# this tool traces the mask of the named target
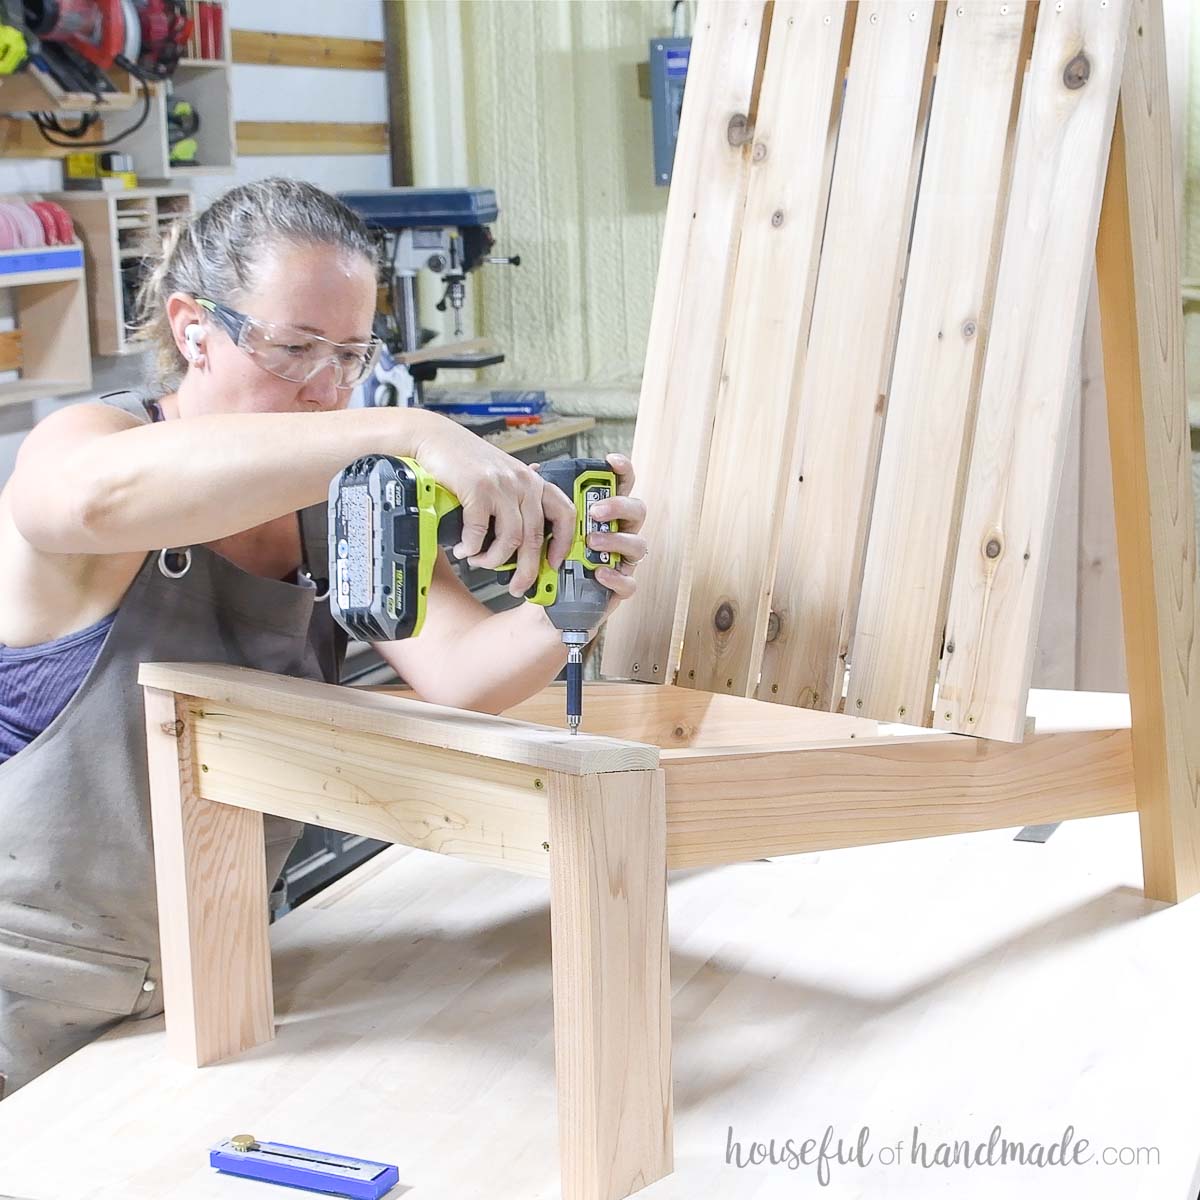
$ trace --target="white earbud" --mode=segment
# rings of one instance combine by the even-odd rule
[[[191,323],[185,329],[184,333],[188,348],[187,354],[190,361],[197,362],[201,354],[201,346],[204,336],[202,327],[197,323]]]

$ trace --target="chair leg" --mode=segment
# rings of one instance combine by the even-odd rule
[[[196,1066],[205,1066],[271,1040],[275,1036],[262,813],[205,800],[196,793],[191,728],[185,702],[170,692],[145,689],[148,751],[165,1011],[168,1047],[173,1056]]]
[[[549,789],[550,862],[555,1041],[563,1200],[621,1200],[673,1170],[669,960],[666,911],[665,783],[662,771],[639,771],[579,777],[554,776]]]
[[[1097,241],[1097,261],[1127,668],[1132,718],[1132,741],[1146,896],[1174,903],[1200,891],[1200,608],[1198,604],[1195,517],[1185,396],[1182,320],[1169,141],[1164,132],[1168,113],[1162,4],[1158,0],[1135,0],[1117,119]]]

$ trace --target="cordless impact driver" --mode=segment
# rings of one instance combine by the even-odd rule
[[[418,635],[424,622],[435,562],[442,549],[460,542],[464,521],[459,498],[432,478],[414,459],[377,455],[357,459],[335,477],[329,491],[330,604],[333,615],[352,637],[365,641],[397,640]],[[582,650],[602,619],[612,593],[594,577],[597,566],[617,567],[618,554],[588,547],[588,536],[595,531],[616,531],[617,522],[592,518],[591,506],[616,494],[616,476],[606,461],[589,459],[562,459],[543,464],[539,470],[545,481],[558,487],[574,502],[576,517],[572,546],[557,571],[547,563],[549,536],[543,541],[538,576],[525,594],[526,600],[543,606],[567,648],[567,724],[573,734],[579,730],[582,705]],[[510,580],[517,564],[507,563],[497,571],[501,581]]]

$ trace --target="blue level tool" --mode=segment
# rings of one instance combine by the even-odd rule
[[[210,1165],[225,1173],[357,1200],[379,1200],[398,1182],[398,1168],[394,1165],[343,1156],[285,1144],[256,1141],[250,1134],[240,1134],[225,1140],[210,1149]]]

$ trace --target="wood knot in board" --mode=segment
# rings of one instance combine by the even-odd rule
[[[732,605],[728,602],[723,602],[717,609],[714,615],[714,625],[718,632],[724,633],[729,631],[733,626],[735,617]]]
[[[729,145],[736,148],[744,145],[753,139],[753,129],[745,113],[734,113],[729,119],[727,126],[727,138]]]
[[[184,729],[184,723],[180,720],[176,720],[172,722],[165,722],[160,725],[161,731],[166,735],[177,738],[182,736]]]
[[[782,209],[777,209],[772,213],[771,220],[772,227],[777,228],[781,227],[783,225],[785,217]]]
[[[768,151],[766,144],[760,141],[755,143],[752,152],[752,161],[757,162],[762,162],[767,157]]]
[[[781,618],[777,612],[771,611],[769,615],[766,631],[766,643],[773,643],[779,636],[781,625]]]
[[[1091,66],[1089,58],[1081,51],[1074,56],[1066,65],[1063,72],[1063,81],[1068,90],[1077,90],[1081,88],[1087,83],[1090,76]]]
[[[996,536],[991,536],[985,544],[984,551],[987,558],[994,560],[1000,556],[1002,549],[1002,541]]]

